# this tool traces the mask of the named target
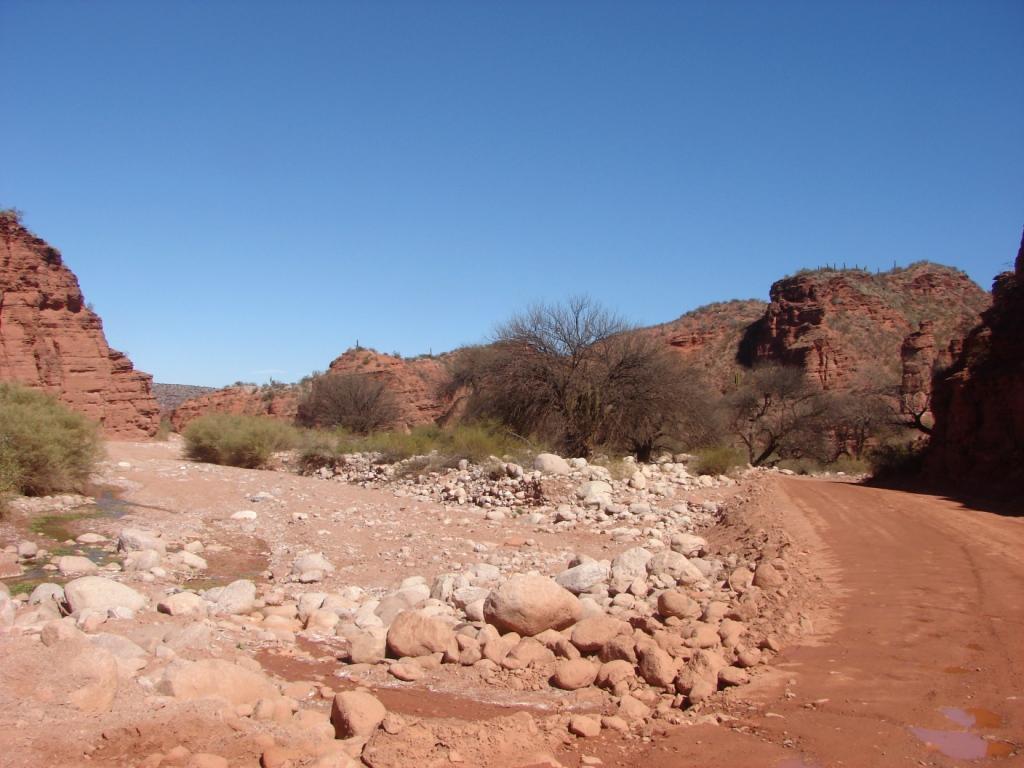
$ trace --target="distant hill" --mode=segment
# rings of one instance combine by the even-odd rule
[[[162,415],[167,416],[182,403],[189,399],[200,396],[216,390],[215,388],[202,386],[164,383],[154,383],[152,385],[152,392],[159,406]]]

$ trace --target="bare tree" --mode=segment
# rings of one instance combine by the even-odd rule
[[[696,369],[683,363],[679,357],[656,339],[636,334],[617,337],[607,358],[609,366],[605,374],[604,388],[609,394],[610,403],[602,425],[601,442],[633,453],[640,461],[649,461],[657,448],[683,446],[690,448],[715,444],[721,435],[720,411],[713,397],[711,388]]]
[[[696,381],[661,344],[636,334],[622,319],[586,297],[576,297],[560,305],[537,305],[499,327],[492,345],[464,351],[452,377],[455,384],[472,389],[470,415],[496,418],[523,435],[536,435],[557,442],[568,455],[587,456],[599,445],[615,445],[648,457],[658,442],[683,431],[700,421],[692,412],[706,401],[698,396]]]
[[[398,415],[397,404],[392,394],[383,383],[366,374],[335,374],[327,373],[312,378],[306,391],[299,402],[297,418],[300,423],[310,426],[331,427],[342,427],[356,433],[365,434],[392,426]]]
[[[754,466],[777,463],[780,459],[809,457],[827,459],[829,437],[827,419],[831,405],[829,395],[808,381],[802,368],[770,364],[757,367],[750,371],[737,390],[728,397],[730,423],[733,432],[746,449],[749,463]]]

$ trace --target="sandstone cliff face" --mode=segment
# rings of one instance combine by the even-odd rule
[[[296,416],[298,400],[298,388],[291,386],[270,388],[253,385],[238,385],[215,390],[184,401],[173,410],[170,416],[170,420],[175,430],[180,431],[196,418],[213,413],[258,416],[268,416],[291,422]]]
[[[13,381],[53,394],[70,407],[101,423],[105,435],[133,440],[154,435],[159,425],[159,408],[151,393],[151,375],[134,370],[131,361],[123,354],[108,347],[100,318],[87,307],[75,275],[65,266],[59,252],[21,226],[15,217],[5,214],[0,215],[0,380]]]
[[[967,336],[953,367],[935,382],[933,409],[936,421],[929,447],[927,469],[934,479],[951,483],[964,490],[1010,497],[1024,501],[1024,241],[1023,237],[1014,270],[997,276],[993,288],[993,305],[982,314],[982,321]]]
[[[746,365],[769,361],[804,367],[809,377],[825,389],[853,389],[867,385],[899,385],[902,378],[902,349],[904,340],[919,327],[921,321],[928,321],[933,347],[942,350],[975,323],[990,296],[960,271],[926,262],[876,275],[858,270],[822,270],[785,278],[771,287],[771,301],[763,317],[751,326],[741,344],[738,358]],[[942,353],[937,354],[938,363],[948,362]]]
[[[407,359],[377,352],[370,349],[349,349],[330,364],[328,373],[341,374],[365,374],[383,383],[393,394],[398,404],[399,416],[396,428],[409,428],[420,425],[447,422],[459,405],[459,399],[446,394],[450,373],[444,357],[426,357]]]

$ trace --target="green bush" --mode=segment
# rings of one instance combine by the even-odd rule
[[[85,417],[70,410],[48,395],[12,384],[2,383],[0,387],[0,494],[19,493],[30,495],[42,495],[80,489],[87,480],[99,455],[100,446],[97,425]]]
[[[697,461],[693,470],[699,475],[724,475],[737,466],[742,466],[746,464],[746,459],[742,451],[728,446],[718,446],[697,451]]]
[[[188,424],[184,430],[186,456],[194,460],[217,464],[248,468],[264,467],[273,453],[294,448],[298,441],[296,430],[288,424],[266,417],[225,414],[210,414],[198,418]]]
[[[461,458],[479,464],[491,456],[510,456],[522,458],[532,453],[528,445],[489,421],[463,424],[447,429],[432,425],[419,426],[408,432],[377,432],[366,435],[354,435],[345,431],[308,433],[306,445],[301,449],[298,460],[300,471],[308,473],[322,467],[335,467],[343,463],[342,456],[347,453],[374,452],[381,454],[381,461],[388,463],[403,461],[415,456],[423,457],[432,456],[431,462],[422,463],[432,471],[456,465]]]

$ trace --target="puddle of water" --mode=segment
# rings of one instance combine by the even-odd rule
[[[910,727],[910,732],[928,747],[937,750],[947,757],[962,760],[978,760],[988,757],[1004,757],[1012,754],[1013,746],[1007,742],[987,740],[977,734],[966,731],[947,731],[914,727]]]
[[[979,707],[960,708],[956,707],[943,707],[938,710],[949,720],[965,730],[946,730],[910,727],[909,731],[929,748],[939,751],[946,757],[962,760],[976,760],[995,757],[1005,757],[1011,755],[1015,748],[1011,743],[998,740],[991,740],[967,729],[978,727],[983,728],[995,728],[1002,725],[1002,717],[993,711]]]
[[[130,504],[116,497],[110,491],[102,490],[95,497],[95,503],[78,507],[69,512],[41,515],[32,520],[30,527],[33,532],[59,542],[76,538],[71,527],[79,520],[104,518],[117,519],[127,514],[131,508]]]
[[[130,512],[132,505],[116,497],[110,490],[96,489],[94,495],[95,503],[77,507],[67,512],[42,515],[33,518],[28,526],[34,533],[57,542],[56,546],[46,547],[52,556],[79,555],[87,558],[101,567],[118,559],[115,554],[101,546],[80,544],[64,546],[63,542],[76,539],[74,529],[79,521],[91,519],[118,519]],[[57,572],[42,569],[45,563],[40,562],[33,567],[26,568],[20,575],[4,579],[12,593],[29,592],[38,584],[47,582],[61,584],[68,581]]]
[[[1002,717],[990,710],[978,707],[968,708],[942,707],[939,711],[948,719],[964,728],[978,727],[985,728],[996,728],[1002,725]]]

